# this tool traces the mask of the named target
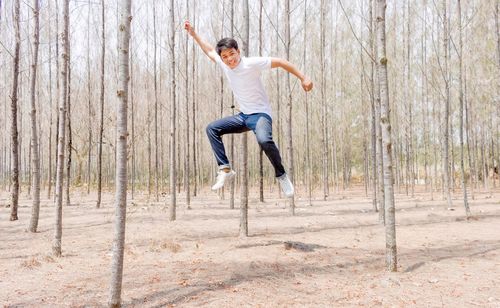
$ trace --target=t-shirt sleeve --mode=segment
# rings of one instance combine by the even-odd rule
[[[249,57],[248,60],[248,65],[260,71],[271,69],[271,58],[269,57]]]

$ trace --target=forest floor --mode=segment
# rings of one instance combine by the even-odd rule
[[[440,193],[436,193],[432,202],[429,193],[416,192],[413,198],[397,193],[396,207],[398,262],[398,273],[388,273],[385,268],[385,232],[363,188],[359,187],[332,195],[328,201],[313,200],[312,205],[302,198],[297,198],[296,216],[290,216],[285,199],[276,199],[278,193],[266,191],[266,203],[259,203],[255,193],[251,193],[249,215],[249,238],[239,238],[239,209],[229,209],[229,200],[220,200],[215,192],[203,191],[200,196],[192,198],[191,209],[187,209],[183,193],[178,200],[177,221],[168,221],[168,196],[159,202],[147,202],[147,196],[138,196],[128,206],[122,300],[124,307],[360,307],[500,307],[500,193],[498,189],[491,194],[475,192],[475,200],[470,201],[473,217],[467,221],[458,190],[454,195],[454,208],[448,208]],[[75,191],[72,196],[73,205],[63,208],[62,258],[50,256],[55,209],[51,200],[42,200],[38,233],[27,232],[32,205],[23,192],[18,221],[9,222],[8,192],[0,190],[0,304],[4,307],[99,307],[107,304],[110,276],[111,250],[114,231],[114,194],[106,191],[102,209],[95,209],[96,195]]]

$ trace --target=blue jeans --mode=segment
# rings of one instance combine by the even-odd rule
[[[226,134],[242,133],[252,130],[256,137],[258,143],[266,155],[269,159],[275,170],[276,178],[286,173],[281,161],[280,153],[275,143],[272,138],[272,120],[270,116],[264,113],[246,114],[240,113],[234,116],[230,116],[214,121],[207,126],[206,131],[209,140],[219,168],[230,167],[229,161],[226,155],[225,149],[222,140],[222,136]]]

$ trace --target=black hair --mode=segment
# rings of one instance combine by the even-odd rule
[[[234,48],[234,49],[238,50],[238,43],[232,38],[224,38],[220,40],[219,40],[216,46],[216,51],[219,56],[223,50]]]

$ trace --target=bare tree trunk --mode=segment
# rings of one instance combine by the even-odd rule
[[[308,198],[308,204],[312,206],[312,172],[311,159],[310,136],[310,116],[308,95],[306,91],[305,101],[306,121],[306,138],[306,154],[305,166],[307,186]],[[307,35],[309,34],[307,30],[307,11],[308,9],[307,4],[307,0],[304,0],[304,33],[303,42],[304,46],[303,53],[303,65],[304,69],[307,68]]]
[[[376,18],[377,22],[377,68],[378,80],[380,85],[381,101],[381,121],[383,141],[384,175],[385,208],[386,242],[386,266],[389,271],[397,272],[397,252],[396,241],[395,218],[394,191],[393,191],[392,149],[389,101],[389,92],[387,72],[387,66],[385,34],[385,20],[386,0],[377,0],[377,14]]]
[[[234,141],[235,137],[234,134],[231,134],[230,139],[230,153],[232,168],[235,169],[237,164],[236,165],[235,152],[235,145]],[[234,179],[230,184],[230,209],[234,209],[235,199],[235,194],[236,182]],[[234,37],[234,31],[235,27],[234,18],[234,0],[230,0],[230,11],[231,33],[231,37]],[[231,112],[233,116],[235,111],[234,98],[234,94],[231,94]],[[221,76],[221,81],[223,80],[223,76]]]
[[[87,194],[90,194],[91,178],[91,165],[92,143],[92,116],[93,118],[92,109],[92,99],[90,61],[90,34],[91,4],[90,0],[87,3],[88,7],[87,26],[88,27],[87,32],[87,83],[88,107],[88,145],[87,168]]]
[[[57,155],[58,157],[56,173],[56,184],[55,188],[56,196],[56,204],[55,208],[56,212],[55,218],[55,230],[54,239],[52,245],[52,251],[55,256],[60,257],[62,253],[61,249],[62,227],[62,213],[63,191],[64,169],[64,161],[66,126],[66,102],[68,90],[67,85],[68,81],[69,41],[69,0],[64,0],[63,5],[63,16],[64,22],[63,31],[61,38],[63,50],[61,54],[62,67],[60,76],[61,84],[59,96],[59,111],[58,144]]]
[[[189,102],[189,64],[188,60],[189,50],[189,38],[186,34],[185,39],[185,118],[185,131],[185,137],[186,139],[184,143],[184,185],[186,196],[186,200],[187,208],[190,209],[190,147],[189,149],[190,141],[190,135]],[[186,15],[189,21],[189,0],[186,0]]]
[[[34,26],[34,32],[33,53],[30,91],[31,97],[31,129],[32,133],[31,140],[33,160],[32,163],[32,179],[33,203],[31,219],[29,228],[30,232],[36,232],[38,224],[40,204],[40,164],[39,151],[38,138],[37,125],[36,108],[35,93],[37,73],[38,59],[39,35],[39,0],[33,0]]]
[[[328,193],[328,189],[329,181],[328,176],[329,172],[328,163],[328,150],[327,145],[328,141],[326,120],[327,116],[327,104],[325,100],[326,83],[325,82],[325,50],[326,46],[325,29],[325,17],[326,13],[325,6],[325,0],[321,0],[320,5],[320,52],[321,74],[320,81],[321,79],[321,99],[322,111],[321,115],[322,137],[322,170],[323,192],[323,200],[327,201]]]
[[[132,142],[131,149],[131,199],[134,200],[135,189],[136,167],[136,151],[135,128],[135,109],[134,92],[133,65],[133,53],[134,52],[130,51],[130,57],[129,61],[130,69],[130,89],[129,93],[130,97],[131,115],[131,144]],[[130,30],[130,38],[133,34],[131,28]]]
[[[191,69],[192,83],[192,136],[192,143],[193,173],[193,196],[197,196],[198,188],[198,163],[196,155],[197,147],[197,140],[196,136],[197,122],[196,105],[197,107],[196,94],[197,88],[195,71],[196,73],[196,54],[195,43],[192,39],[192,65]],[[196,23],[196,1],[194,1],[193,14],[193,18]]]
[[[110,293],[108,307],[121,307],[121,295],[125,238],[126,216],[127,192],[127,111],[129,72],[129,47],[131,22],[132,18],[131,13],[131,0],[122,0],[120,3],[119,46],[119,78],[117,95],[118,99],[116,137],[117,150],[116,169],[115,226],[115,234],[113,246],[113,256],[111,268],[111,274]]]
[[[56,113],[57,114],[56,121],[56,126],[55,147],[54,151],[55,155],[55,165],[54,176],[53,181],[55,186],[57,178],[57,167],[59,158],[57,154],[58,149],[59,135],[59,121],[60,123],[59,114],[59,109],[61,105],[60,99],[61,99],[60,91],[61,69],[59,59],[60,54],[59,49],[59,0],[55,0],[56,8],[56,12],[57,12],[55,20],[56,22],[56,58],[55,56],[56,62],[56,93],[57,91],[56,100],[56,106],[57,104]],[[56,195],[54,190],[54,203],[56,203]]]
[[[293,157],[292,122],[292,91],[290,81],[290,74],[287,74],[286,82],[287,88],[288,97],[287,106],[288,110],[287,125],[287,142],[288,164],[288,174],[291,182],[294,183],[294,161]],[[286,59],[290,61],[291,32],[290,25],[291,10],[290,9],[290,0],[285,0],[285,47]],[[289,198],[290,206],[290,214],[295,216],[295,197],[293,196]]]
[[[375,99],[376,127],[377,143],[376,147],[378,166],[377,171],[379,196],[378,200],[379,204],[379,219],[380,223],[385,224],[385,212],[386,214],[385,205],[386,203],[384,179],[384,164],[382,135],[381,118],[381,87],[378,63],[376,63],[376,73],[374,85],[375,85],[374,92]],[[375,18],[375,26],[374,24],[376,40],[374,51],[375,58],[379,59],[378,51],[380,42],[378,37],[379,33],[378,25],[380,24],[378,18],[378,2],[374,2]],[[372,0],[376,1],[380,0]]]
[[[379,174],[377,166],[378,166],[377,157],[377,143],[378,145],[377,136],[377,116],[375,104],[375,78],[374,73],[375,65],[374,61],[370,61],[370,86],[371,114],[371,135],[372,157],[372,172],[373,176],[372,181],[372,206],[374,211],[377,212],[378,211],[377,202],[377,175]],[[375,56],[375,47],[374,40],[375,32],[374,30],[375,26],[375,22],[373,17],[374,7],[374,0],[369,0],[369,21],[370,29],[369,27],[370,47],[371,54]]]
[[[50,114],[48,146],[48,176],[47,198],[50,198],[51,194],[52,180],[52,127],[53,121],[52,98],[52,39],[51,24],[49,21],[48,30],[48,39],[50,43],[48,44],[49,54],[49,60],[48,58],[49,64],[49,106]],[[48,11],[51,12],[50,0],[48,3]],[[56,55],[57,60],[58,55]]]
[[[281,122],[281,93],[280,88],[281,90],[280,83],[281,85],[280,76],[280,71],[276,69],[276,101],[277,109],[276,116],[277,136],[277,140],[278,148],[282,150],[282,143]],[[279,42],[281,38],[279,31],[280,19],[280,12],[281,0],[276,0],[276,41]],[[279,48],[280,44],[276,44],[276,54],[279,54],[280,49]],[[282,190],[278,189],[280,199],[281,197],[281,191]]]
[[[249,196],[248,187],[248,134],[246,133],[241,134],[242,138],[241,152],[242,154],[242,165],[241,186],[240,219],[240,224],[239,233],[240,237],[248,237],[248,194]],[[249,14],[249,0],[243,0],[243,35],[242,39],[243,43],[243,51],[245,56],[248,57],[249,55],[249,41],[250,37],[249,28],[250,19]]]
[[[259,200],[260,202],[264,202],[264,182],[263,161],[263,151],[261,147],[259,150]],[[262,56],[263,34],[262,27],[262,25],[263,0],[259,0],[259,52],[259,56]]]
[[[497,94],[500,93],[500,0],[497,0],[495,6],[495,19],[497,54],[497,91],[496,104],[497,108],[496,109],[497,116],[496,117],[496,132],[497,140],[496,138],[497,152],[497,157],[496,159],[497,163],[496,167],[497,175],[500,175],[500,143],[498,140],[500,137],[500,99]]]
[[[158,107],[157,72],[157,44],[156,21],[156,0],[153,3],[153,65],[154,87],[154,126],[155,164],[155,171],[154,169],[155,177],[155,199],[157,203],[159,200],[159,155],[158,151],[159,147],[158,132]]]
[[[443,0],[442,4],[443,8],[443,39],[444,61],[444,69],[443,76],[445,84],[445,101],[444,130],[443,166],[444,174],[444,178],[445,190],[447,201],[448,206],[451,207],[452,205],[450,179],[449,152],[449,128],[450,106],[450,87],[448,77],[448,46],[449,42],[448,40],[449,32],[448,34],[447,11],[446,0]]]
[[[462,177],[462,187],[463,191],[464,205],[467,218],[471,215],[467,197],[467,187],[465,171],[464,160],[464,135],[463,129],[464,103],[463,80],[463,75],[462,71],[463,67],[463,46],[462,31],[463,33],[462,24],[461,1],[457,0],[458,8],[459,45],[459,92],[460,114],[459,116],[460,120],[460,153],[461,157],[460,161]]]
[[[104,84],[105,74],[105,13],[104,0],[101,0],[101,19],[102,23],[101,28],[101,35],[102,39],[101,46],[101,76],[100,97],[100,113],[99,136],[98,159],[97,173],[98,171],[97,195],[97,199],[96,208],[100,208],[101,204],[102,184],[102,155],[104,123],[104,104],[105,88]]]
[[[14,68],[13,77],[13,82],[11,100],[11,169],[12,174],[11,209],[10,221],[18,220],[18,216],[17,211],[18,211],[19,189],[19,149],[17,120],[18,108],[17,104],[18,98],[19,63],[20,57],[20,27],[19,23],[20,19],[20,5],[19,0],[15,0],[14,5],[14,17],[15,39],[15,47],[13,63]]]
[[[169,220],[173,222],[176,218],[176,184],[177,174],[176,151],[177,142],[176,141],[176,124],[177,120],[176,101],[176,83],[175,74],[176,70],[175,51],[175,30],[176,26],[175,21],[174,0],[170,0],[170,34],[171,66],[171,89],[172,93],[171,110],[170,137],[171,141],[170,148],[170,189],[171,203],[169,209]]]
[[[68,143],[67,147],[68,151],[68,155],[66,169],[66,187],[65,185],[66,206],[70,206],[70,190],[71,174],[72,152],[73,148],[72,147],[72,137],[71,114],[71,57],[70,46],[68,46],[68,53],[67,58],[68,56],[67,85],[67,89],[68,87],[67,94],[66,111],[67,123]],[[67,42],[70,44],[70,41]]]

